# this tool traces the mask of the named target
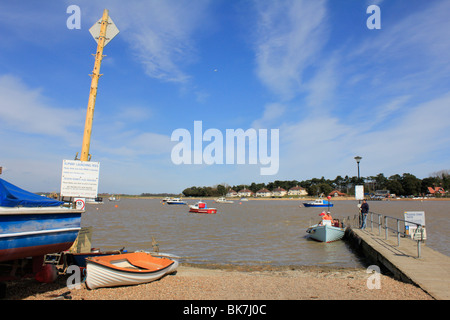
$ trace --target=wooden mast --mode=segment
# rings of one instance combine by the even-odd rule
[[[101,21],[100,36],[99,34],[98,42],[97,51],[95,55],[95,62],[93,71],[91,75],[90,75],[92,79],[91,84],[90,92],[87,109],[85,125],[83,139],[80,161],[90,161],[89,152],[91,136],[93,120],[95,104],[99,79],[101,75],[100,72],[100,68],[103,56],[103,51],[105,44],[107,25],[108,27],[108,17],[109,11],[105,8],[103,14]]]

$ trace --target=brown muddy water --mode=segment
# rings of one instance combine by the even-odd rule
[[[121,199],[120,202],[106,202],[102,205],[88,205],[82,220],[82,226],[93,226],[92,246],[104,250],[119,249],[123,247],[130,251],[139,250],[151,251],[152,236],[157,240],[161,252],[170,253],[182,257],[182,261],[195,264],[271,265],[276,266],[291,265],[306,266],[362,267],[362,263],[344,240],[327,244],[316,242],[307,237],[306,229],[311,224],[317,223],[321,218],[317,215],[325,208],[312,208],[298,207],[302,202],[298,200],[252,200],[245,202],[236,201],[232,204],[221,204],[207,199],[208,207],[218,208],[218,214],[201,214],[189,213],[188,205],[163,205],[159,199]],[[448,233],[448,218],[450,214],[450,201],[375,201],[369,202],[370,211],[402,219],[404,211],[425,211],[427,232],[426,245],[450,257],[450,237]],[[335,201],[331,212],[334,218],[341,218],[358,214],[357,201]],[[196,203],[195,199],[186,201],[191,204]]]

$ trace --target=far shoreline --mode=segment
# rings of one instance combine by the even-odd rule
[[[319,197],[298,197],[296,198],[292,197],[286,198],[288,197],[243,197],[250,201],[258,201],[263,200],[278,201],[283,200],[292,201],[311,201],[316,199]],[[450,201],[450,198],[424,198],[420,199],[406,198],[391,198],[379,200],[375,200],[368,198],[364,200],[371,201],[428,201]],[[123,199],[158,199],[162,201],[165,197],[157,196],[119,195]],[[172,198],[188,199],[197,200],[215,200],[219,197],[189,197],[173,196]],[[352,197],[332,197],[330,201],[359,201]],[[240,201],[241,198],[237,197],[228,197],[225,199],[229,200]]]

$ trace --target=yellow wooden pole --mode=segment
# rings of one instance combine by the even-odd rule
[[[102,17],[101,24],[100,33],[98,41],[97,51],[95,55],[95,62],[93,71],[91,75],[91,79],[92,78],[87,110],[86,117],[82,148],[80,160],[83,161],[89,161],[89,152],[92,129],[93,119],[98,85],[99,77],[101,76],[100,72],[100,68],[103,56],[103,51],[105,43],[105,39],[108,22],[108,15],[109,13],[107,9],[105,9]]]

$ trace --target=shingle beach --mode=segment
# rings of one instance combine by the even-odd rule
[[[369,289],[367,284],[370,276],[365,269],[322,267],[282,267],[222,266],[199,266],[181,265],[176,274],[167,276],[157,281],[141,285],[89,290],[83,283],[80,289],[69,290],[66,285],[67,276],[59,276],[56,282],[49,284],[39,283],[33,279],[12,282],[8,283],[6,300],[51,300],[55,299],[90,300],[433,300],[430,296],[418,287],[395,280],[388,276],[380,274],[380,289]]]

